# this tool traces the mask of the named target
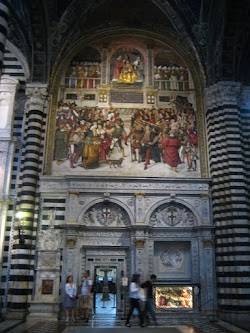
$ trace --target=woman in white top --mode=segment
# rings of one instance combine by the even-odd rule
[[[67,281],[65,287],[65,298],[64,303],[66,322],[70,321],[69,320],[69,313],[71,309],[71,311],[72,321],[75,322],[75,313],[77,294],[76,284],[74,283],[73,282],[73,278],[72,276],[68,276]]]
[[[140,275],[138,274],[134,274],[131,281],[129,288],[130,306],[130,307],[126,320],[126,326],[129,327],[131,326],[130,322],[130,318],[135,308],[138,310],[140,322],[140,324],[143,328],[145,326],[143,320],[143,316],[140,307],[138,292],[141,288],[139,287],[139,283]]]

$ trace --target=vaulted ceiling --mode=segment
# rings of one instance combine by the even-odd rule
[[[250,0],[235,1],[231,0],[148,0],[32,0],[11,0],[12,7],[10,18],[9,40],[22,51],[29,63],[32,70],[32,81],[38,81],[47,82],[53,68],[65,55],[71,48],[83,38],[100,33],[108,34],[114,30],[125,31],[129,33],[130,29],[152,32],[163,35],[169,35],[180,43],[197,61],[204,70],[207,84],[212,84],[219,80],[227,80],[240,81],[246,84],[250,84],[250,70],[248,65],[250,58],[250,39],[249,35],[250,27]]]

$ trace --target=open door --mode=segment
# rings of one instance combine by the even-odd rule
[[[93,311],[95,315],[106,316],[112,316],[110,317],[116,316],[116,307],[117,285],[117,266],[95,266],[95,278],[93,282],[94,283],[93,294]]]

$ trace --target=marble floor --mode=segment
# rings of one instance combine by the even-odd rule
[[[162,333],[250,333],[246,331],[221,321],[216,321],[212,322],[203,318],[199,319],[191,319],[187,318],[177,319],[165,319],[159,320],[159,325],[156,327],[149,323],[145,328],[141,328],[138,324],[138,318],[131,319],[132,327],[129,328],[125,327],[123,320],[118,320],[114,318],[104,317],[96,317],[92,318],[87,325],[83,320],[77,320],[76,323],[70,323],[66,324],[63,320],[57,322],[31,321],[23,323],[11,329],[11,327],[4,326],[4,322],[0,324],[0,332],[19,333],[107,333],[119,333],[117,332],[126,333],[128,332],[133,333],[147,332]]]
[[[203,316],[199,316],[193,317],[188,313],[180,318],[167,314],[163,317],[158,317],[158,327],[149,322],[145,328],[140,327],[137,315],[133,316],[130,321],[132,325],[130,328],[126,328],[124,320],[118,320],[116,316],[116,302],[115,295],[111,294],[108,301],[102,301],[102,295],[96,295],[95,310],[88,323],[78,316],[76,318],[76,322],[65,323],[65,318],[62,316],[61,320],[55,321],[34,320],[23,323],[19,321],[12,321],[10,320],[0,323],[0,333],[10,332],[11,333],[107,333],[114,333],[118,332],[125,333],[129,332],[132,333],[148,332],[161,333],[249,333],[249,332],[228,324],[222,321],[212,320]]]

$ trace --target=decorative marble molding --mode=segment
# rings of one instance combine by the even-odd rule
[[[136,203],[135,208],[136,208],[135,217],[135,223],[138,224],[144,224],[145,214],[145,193],[143,192],[138,192],[136,193],[135,194],[135,199]]]
[[[39,238],[38,247],[40,250],[48,250],[46,251],[58,250],[60,246],[61,242],[61,231],[51,228],[47,228],[46,230],[42,230],[39,234]]]
[[[84,179],[79,179],[75,181],[67,176],[63,177],[49,176],[43,176],[39,179],[41,179],[40,188],[43,196],[47,194],[43,192],[53,192],[57,191],[61,193],[71,191],[76,191],[80,193],[83,188],[86,194],[86,189],[91,192],[94,190],[102,192],[107,191],[111,193],[113,191],[119,191],[120,193],[121,188],[125,191],[142,191],[146,193],[146,191],[164,191],[168,190],[172,192],[174,191],[182,193],[184,192],[190,193],[197,192],[197,194],[203,192],[208,193],[209,187],[208,180],[203,180],[193,181],[193,182],[177,179],[175,181],[171,180],[165,180],[157,179],[157,181],[149,179],[145,179],[145,182],[136,182],[128,180],[124,181],[114,182],[110,181],[110,182],[103,181],[99,179],[98,181],[87,181]]]

